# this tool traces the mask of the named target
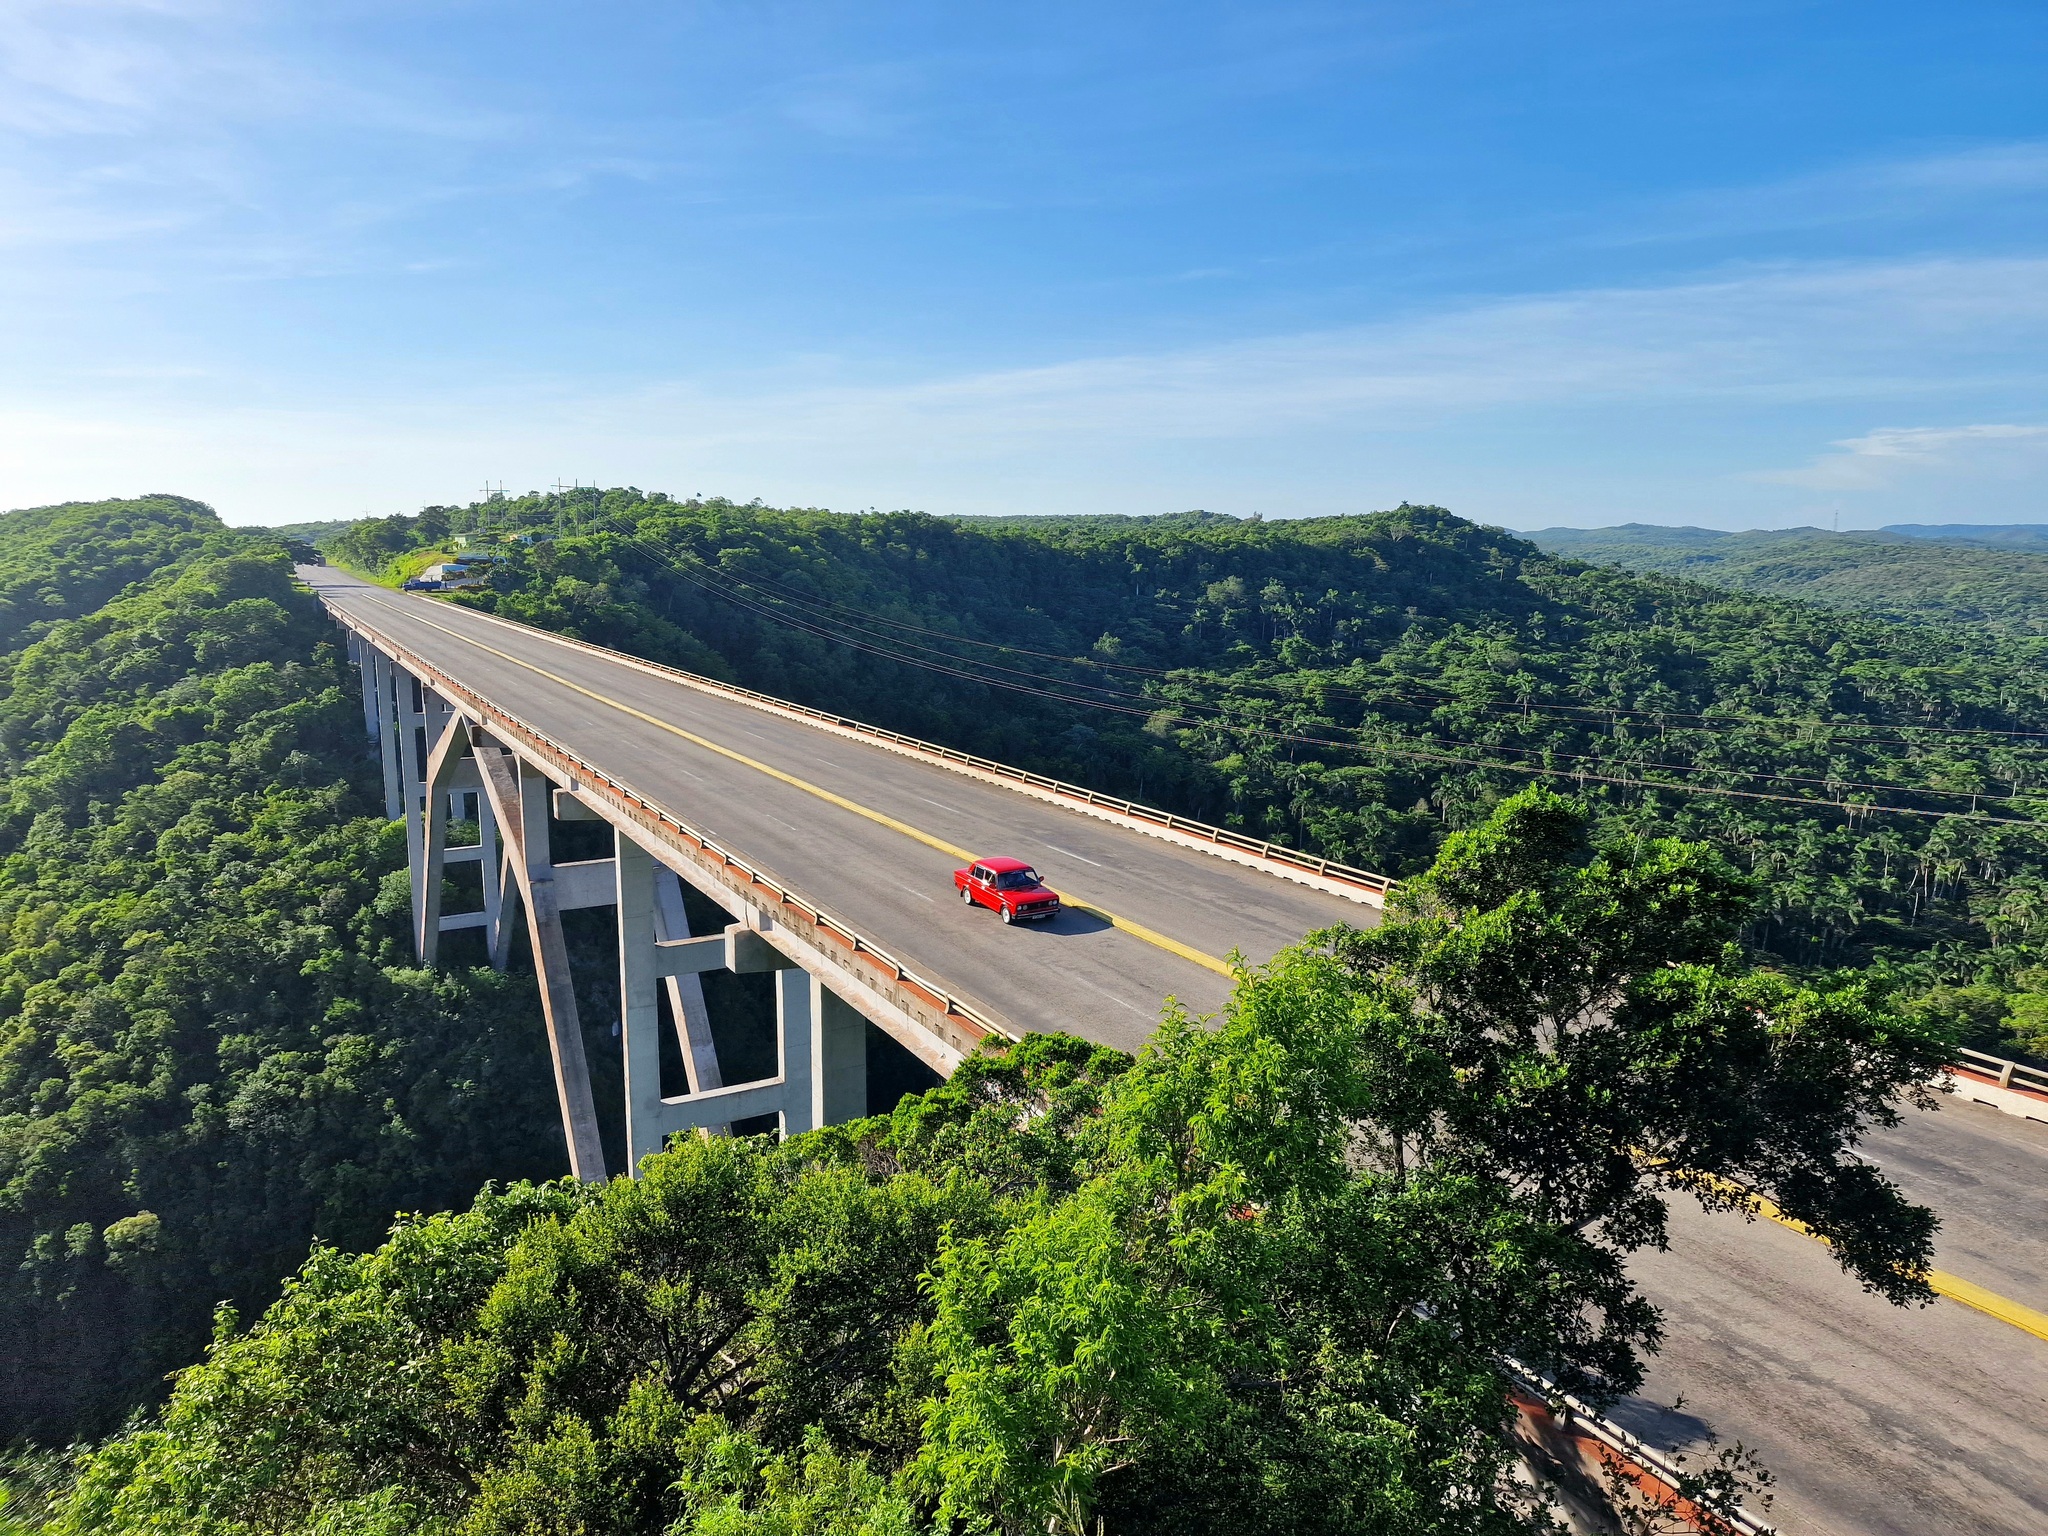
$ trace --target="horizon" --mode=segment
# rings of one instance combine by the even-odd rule
[[[2047,12],[2022,4],[1775,7],[1731,2],[1666,16],[1587,0],[1538,13],[1490,5],[1066,8],[990,17],[916,4],[755,12],[626,5],[591,19],[536,4],[318,9],[221,0],[29,1],[0,16],[0,357],[0,505],[28,506],[184,485],[239,525],[328,520],[468,502],[487,484],[583,479],[709,488],[778,505],[916,507],[941,516],[1221,513],[1324,517],[1409,501],[1517,531],[1641,523],[1735,531],[2025,523],[2048,514]]]

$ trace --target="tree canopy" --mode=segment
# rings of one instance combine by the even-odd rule
[[[315,1239],[370,1246],[400,1206],[465,1204],[484,1179],[561,1167],[531,980],[479,971],[426,972],[410,967],[402,831],[382,818],[362,743],[361,710],[331,628],[275,548],[215,526],[188,551],[109,604],[54,624],[0,663],[0,1246],[10,1259],[0,1270],[0,1439],[56,1440],[111,1431],[201,1347],[217,1300],[260,1307]]]
[[[1674,1192],[1725,1205],[1737,1180],[1828,1231],[1845,1268],[1894,1300],[1922,1300],[1931,1221],[1849,1152],[1858,1133],[1916,1094],[1947,1042],[1840,977],[1801,984],[1750,969],[1733,950],[1748,883],[1709,849],[1673,841],[1602,840],[1574,804],[1534,788],[1451,840],[1394,920],[1374,933],[1335,929],[1246,971],[1221,1019],[1172,1012],[1137,1059],[1048,1035],[973,1059],[948,1083],[874,1119],[789,1140],[679,1139],[634,1181],[489,1189],[465,1212],[405,1219],[373,1254],[321,1248],[253,1327],[224,1312],[208,1360],[183,1373],[161,1419],[94,1452],[54,1529],[61,1532],[699,1532],[1500,1532],[1533,1529],[1535,1495],[1509,1475],[1505,1356],[1533,1364],[1596,1400],[1632,1390],[1658,1321],[1626,1279],[1625,1254],[1660,1239],[1663,1201]]]

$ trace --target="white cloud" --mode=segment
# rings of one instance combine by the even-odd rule
[[[0,394],[0,506],[100,492],[76,482],[81,464],[138,490],[179,484],[249,518],[341,514],[463,495],[486,475],[531,485],[567,475],[862,506],[871,501],[1007,510],[1101,501],[1111,483],[1201,505],[1207,483],[1292,480],[1297,508],[1350,504],[1347,477],[1360,462],[1406,465],[1394,493],[1449,500],[1480,463],[1526,455],[1562,430],[1578,445],[1569,461],[1515,472],[1534,498],[1559,498],[1621,468],[1637,473],[1645,437],[1681,438],[1701,412],[1861,414],[1878,401],[1925,416],[1997,378],[2037,395],[2048,344],[2048,261],[2011,260],[1762,270],[1667,286],[1586,290],[1475,304],[1380,324],[1175,350],[1082,357],[1047,365],[879,378],[859,361],[820,356],[745,373],[716,358],[697,373],[594,389],[584,377],[497,377],[488,387],[449,381],[397,392],[386,378],[319,397],[224,373],[156,384],[135,370],[119,394],[45,376],[33,396]],[[1749,482],[1850,489],[1914,467],[2038,449],[2048,427],[1892,428],[1842,442],[1815,464]],[[253,410],[248,402],[282,397],[301,409]]]
[[[1844,492],[1888,488],[1908,473],[1933,469],[1974,474],[2022,474],[2039,469],[2048,456],[2048,424],[1993,423],[1948,427],[1880,428],[1860,437],[1835,441],[1830,452],[1799,468],[1763,473],[1754,477],[1765,482]]]
[[[1708,240],[1954,216],[1964,206],[2008,204],[2017,207],[2048,188],[2048,142],[2023,140],[1982,145],[1956,151],[1843,164],[1775,181],[1686,192],[1652,205],[1598,235],[1593,243],[1626,245],[1653,242]]]
[[[1332,428],[1391,432],[1509,407],[1599,408],[1619,402],[1750,401],[1780,404],[1926,394],[1959,371],[2011,370],[2011,354],[2048,345],[2048,259],[1768,270],[1670,286],[1589,290],[1479,304],[1381,324],[1158,353],[1116,355],[886,384],[764,375],[749,383],[722,373],[715,392],[682,380],[591,403],[595,416],[669,423],[689,441],[773,443],[807,439],[845,443],[922,441],[928,454],[1087,439],[1213,440]],[[2019,365],[2039,380],[2041,364]]]

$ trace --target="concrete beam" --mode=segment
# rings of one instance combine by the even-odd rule
[[[556,788],[552,794],[552,808],[555,819],[567,822],[580,821],[599,821],[605,819],[579,798],[575,790],[571,788]]]
[[[562,912],[612,904],[616,899],[617,875],[615,858],[557,863],[551,866],[557,910]]]
[[[723,968],[739,974],[755,974],[772,971],[778,972],[800,967],[799,963],[775,947],[760,933],[742,924],[734,924],[725,930],[726,957]]]
[[[705,972],[728,969],[728,937],[722,933],[710,936],[672,940],[658,940],[653,944],[655,974],[663,979],[699,975]]]
[[[698,975],[678,973],[664,975],[672,1017],[684,1063],[690,1092],[696,1094],[724,1086],[722,1073]],[[691,942],[691,930],[681,882],[675,871],[657,862],[654,887],[657,947]],[[722,934],[708,939],[722,949]]]

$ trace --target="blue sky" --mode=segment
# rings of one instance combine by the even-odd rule
[[[254,523],[390,511],[566,480],[862,510],[1332,514],[1424,500],[1509,527],[1649,521],[1738,527],[2048,518],[2048,7],[2023,4],[1033,5],[241,3],[237,0],[0,0],[0,506],[174,489]]]

